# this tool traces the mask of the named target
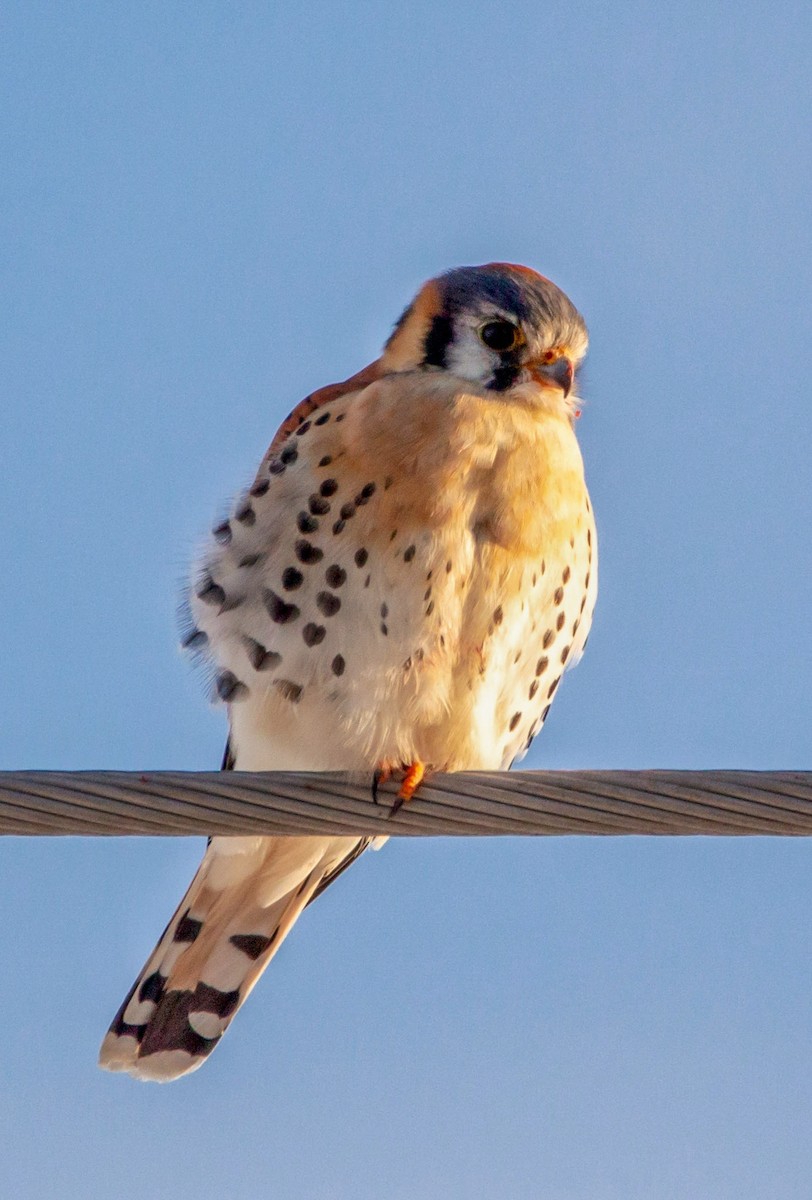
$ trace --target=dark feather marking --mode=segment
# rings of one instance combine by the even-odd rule
[[[453,324],[449,315],[441,314],[434,317],[424,342],[424,365],[441,367],[446,367],[447,350],[453,336]]]
[[[182,1049],[196,1058],[208,1055],[220,1039],[221,1033],[212,1038],[204,1037],[196,1032],[189,1023],[189,1014],[199,1012],[211,1013],[226,1021],[234,1014],[240,1004],[240,994],[238,990],[224,992],[201,981],[194,990],[171,990],[166,993],[148,1027],[141,1043],[140,1056],[146,1056],[160,1051]]]
[[[140,987],[138,993],[138,998],[140,1002],[147,1001],[152,1001],[157,1004],[164,994],[166,982],[166,977],[157,970],[145,978]]]
[[[188,910],[179,921],[173,936],[173,941],[177,943],[190,943],[194,942],[199,934],[202,927],[202,921],[189,917]]]
[[[245,954],[251,959],[255,961],[272,946],[273,938],[258,934],[234,934],[229,939],[230,943]]]

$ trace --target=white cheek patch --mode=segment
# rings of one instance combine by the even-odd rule
[[[485,386],[492,377],[494,371],[500,364],[499,356],[485,347],[473,328],[464,328],[450,344],[447,356],[447,369],[456,376]]]

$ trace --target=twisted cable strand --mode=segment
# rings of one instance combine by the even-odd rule
[[[317,773],[38,771],[0,772],[0,834],[35,835],[100,835],[383,834],[407,836],[586,835],[812,835],[812,772],[704,771],[588,771],[467,772],[429,776],[415,798],[390,819],[393,789],[382,791],[380,805],[372,803],[370,774]]]

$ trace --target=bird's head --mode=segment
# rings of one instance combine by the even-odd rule
[[[481,266],[456,268],[426,283],[402,315],[386,345],[380,367],[386,372],[443,370],[487,393],[505,393],[519,385],[534,384],[551,395],[559,392],[562,404],[572,406],[568,399],[575,385],[575,373],[586,353],[588,337],[583,318],[564,293],[554,283],[527,267],[495,263]]]

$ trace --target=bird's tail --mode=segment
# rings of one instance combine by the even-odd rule
[[[311,837],[281,838],[212,838],[197,874],[114,1020],[102,1044],[99,1062],[104,1069],[126,1072],[143,1080],[168,1081],[197,1069],[210,1054],[306,904],[367,846],[366,839]]]

